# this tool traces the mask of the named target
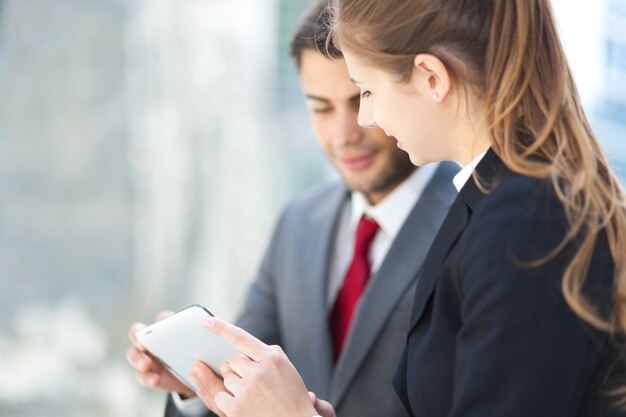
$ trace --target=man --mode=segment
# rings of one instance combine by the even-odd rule
[[[295,365],[309,390],[332,403],[338,416],[406,416],[406,411],[393,391],[390,381],[404,345],[417,275],[427,251],[456,194],[451,182],[458,169],[454,164],[431,165],[416,169],[394,141],[378,128],[364,129],[357,124],[360,93],[351,81],[341,54],[331,45],[326,48],[327,0],[316,2],[297,29],[291,43],[291,53],[297,66],[317,141],[344,181],[320,186],[296,198],[282,214],[256,279],[249,290],[243,313],[237,324],[268,344],[280,345]],[[182,400],[179,395],[194,396],[137,346],[129,350],[128,359],[139,371],[138,378],[146,385],[172,391],[166,411],[167,417],[207,415],[198,398]],[[206,406],[216,411],[210,399]]]

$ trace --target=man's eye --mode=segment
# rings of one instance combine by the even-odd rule
[[[362,94],[360,95],[361,99],[365,99],[370,97],[371,96],[371,92],[367,90],[364,91],[360,93]]]
[[[314,108],[311,110],[315,113],[321,114],[325,113],[329,113],[333,110],[330,108]]]

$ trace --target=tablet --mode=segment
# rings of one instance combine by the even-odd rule
[[[185,309],[138,331],[136,335],[139,342],[180,380],[184,383],[195,393],[196,387],[192,380],[188,377],[194,363],[200,359],[208,365],[219,375],[219,368],[221,364],[231,358],[238,350],[225,340],[217,336],[204,327],[202,321],[207,316],[214,316],[211,312],[201,305],[193,305]]]

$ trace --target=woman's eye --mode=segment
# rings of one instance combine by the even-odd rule
[[[362,98],[360,99],[365,99],[370,97],[371,96],[371,92],[367,90],[363,91],[362,90],[360,97]]]

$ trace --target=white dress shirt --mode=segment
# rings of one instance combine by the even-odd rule
[[[327,285],[327,309],[331,308],[340,289],[352,257],[354,235],[360,218],[364,214],[377,222],[379,229],[370,247],[369,256],[372,274],[378,270],[398,233],[438,167],[439,163],[431,163],[423,166],[416,170],[380,202],[372,207],[361,192],[353,192],[342,210],[336,231]],[[207,410],[202,402],[197,396],[183,401],[177,393],[172,393],[173,400],[180,413],[187,417],[199,417]]]
[[[379,225],[379,229],[370,247],[369,258],[372,275],[376,272],[382,263],[388,251],[411,211],[438,167],[438,163],[424,165],[415,171],[380,202],[374,206],[370,205],[364,195],[359,192],[353,192],[350,199],[343,209],[338,224],[331,260],[327,285],[327,310],[334,302],[341,287],[351,260],[354,243],[354,237],[358,223],[363,214],[372,219]]]
[[[180,397],[178,393],[173,392],[171,393],[173,401],[180,414],[186,417],[199,417],[203,416],[206,412],[207,408],[199,397],[194,397],[184,400]]]
[[[468,164],[461,169],[453,179],[453,183],[458,192],[460,191],[469,179],[476,167],[485,155],[486,153],[485,151],[477,156]]]

